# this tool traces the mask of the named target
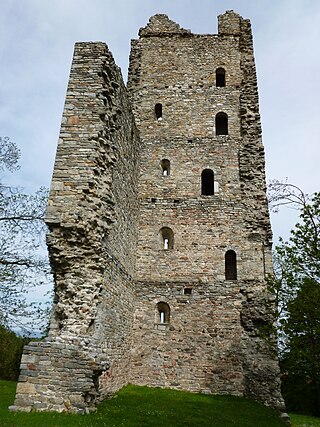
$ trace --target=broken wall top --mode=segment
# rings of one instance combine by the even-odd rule
[[[169,17],[165,14],[156,14],[150,18],[148,24],[144,27],[140,28],[139,33],[140,38],[141,37],[172,36],[173,35],[190,36],[194,35],[189,29],[185,29],[175,22],[169,19]],[[225,13],[218,16],[218,35],[232,35],[236,36],[241,34],[241,25],[242,21],[251,22],[248,20],[246,20],[232,10],[228,10]]]
[[[156,14],[150,18],[148,24],[144,27],[139,29],[139,36],[142,37],[165,35],[172,35],[176,34],[183,35],[191,35],[191,31],[180,27],[178,24],[168,18],[168,16],[164,14]]]

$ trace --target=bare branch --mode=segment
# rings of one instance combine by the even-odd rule
[[[288,183],[287,181],[283,182],[276,180],[271,180],[268,185],[268,195],[269,207],[272,212],[278,212],[281,206],[285,206],[289,207],[293,209],[299,210],[305,207],[308,202],[310,201],[310,197],[301,190],[298,186]]]
[[[21,188],[6,185],[0,182],[0,324],[10,328],[14,326],[31,331],[38,322],[38,328],[45,327],[41,313],[47,315],[47,307],[43,313],[40,303],[30,302],[30,289],[39,287],[44,283],[50,283],[52,279],[49,275],[50,269],[47,254],[43,249],[46,231],[44,220],[48,191],[42,188],[33,195],[24,194]],[[16,145],[7,138],[0,138],[0,172],[6,170],[13,171],[19,168],[18,161],[20,153]]]

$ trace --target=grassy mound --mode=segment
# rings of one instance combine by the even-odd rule
[[[101,403],[96,412],[85,416],[77,415],[50,413],[10,413],[7,408],[13,403],[16,383],[7,381],[0,381],[0,427],[98,427],[126,426],[124,427],[164,426],[173,427],[177,426],[216,427],[283,427],[284,425],[274,412],[249,399],[229,396],[220,396],[204,395],[164,389],[141,387],[129,385],[118,392],[111,400],[107,400]],[[297,426],[320,426],[320,424],[293,424]]]

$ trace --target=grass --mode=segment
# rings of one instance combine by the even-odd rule
[[[226,427],[283,427],[284,425],[274,412],[249,399],[229,396],[217,396],[196,394],[178,391],[129,385],[118,392],[113,399],[102,402],[95,413],[83,416],[79,415],[48,413],[10,413],[7,408],[13,403],[16,383],[7,381],[0,381],[0,427],[116,427],[122,426],[127,427],[164,426],[173,427],[177,426]],[[320,420],[316,418],[292,415],[293,427],[320,427]]]
[[[320,419],[315,417],[300,415],[294,414],[290,414],[291,419],[293,427],[320,427]]]

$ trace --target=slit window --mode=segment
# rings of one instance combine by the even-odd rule
[[[172,229],[167,227],[163,227],[160,231],[162,243],[162,249],[167,250],[173,249],[174,245],[174,235]]]
[[[202,171],[201,178],[201,194],[204,195],[213,195],[214,193],[214,172],[210,169],[205,169]]]
[[[217,112],[215,119],[216,135],[228,135],[228,118],[227,114],[223,112],[219,112],[218,114]]]
[[[170,174],[170,161],[167,159],[162,159],[160,163],[162,171],[162,175],[165,176],[169,176]]]
[[[226,86],[225,73],[225,69],[220,67],[216,69],[216,87],[224,87]]]
[[[161,120],[162,118],[162,105],[161,103],[157,103],[155,106],[155,116],[157,120]]]
[[[237,268],[236,253],[232,250],[228,250],[225,255],[225,279],[228,280],[237,280]]]
[[[168,304],[164,302],[161,302],[157,303],[157,316],[156,323],[164,324],[169,323],[170,319],[170,308]]]

